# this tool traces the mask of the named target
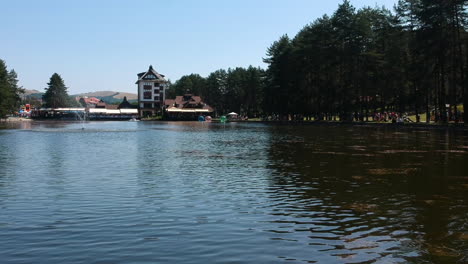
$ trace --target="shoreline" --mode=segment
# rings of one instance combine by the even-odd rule
[[[378,127],[401,128],[411,128],[432,129],[445,130],[445,129],[468,130],[468,126],[465,126],[464,123],[450,123],[446,124],[428,123],[423,122],[417,123],[395,123],[369,122],[350,122],[328,121],[256,121],[240,120],[238,121],[232,121],[230,122],[247,123],[263,123],[267,124],[290,125],[305,125],[328,126],[347,126],[370,127]]]
[[[4,123],[19,122],[29,122],[34,121],[34,120],[30,118],[18,117],[6,117],[8,118],[0,119],[0,123]]]
[[[252,123],[267,124],[280,125],[303,126],[319,126],[342,127],[380,127],[391,128],[414,129],[443,130],[459,130],[468,131],[468,127],[463,123],[450,123],[446,124],[428,123],[423,122],[417,123],[392,123],[370,122],[349,122],[327,121],[273,121],[251,120],[236,120],[227,122],[228,123]],[[50,119],[35,119],[15,117],[9,117],[5,119],[0,119],[0,123],[16,123],[27,122],[50,123],[78,123],[83,121]],[[198,121],[182,121],[160,120],[140,120],[143,122],[200,122]],[[128,120],[88,120],[85,122],[107,122],[111,121],[120,122],[125,122]],[[219,120],[213,120],[212,123],[220,123]]]

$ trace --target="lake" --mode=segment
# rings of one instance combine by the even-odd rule
[[[0,130],[0,255],[3,263],[468,263],[468,131],[417,129],[413,128],[303,125],[280,125],[253,123],[137,122],[89,122],[85,124],[64,122],[25,122],[9,125]]]

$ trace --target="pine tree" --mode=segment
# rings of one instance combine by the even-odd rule
[[[3,60],[0,60],[0,118],[4,118],[8,112],[8,99],[10,96],[10,91],[9,93],[10,86],[8,80],[8,74],[6,66]]]
[[[15,108],[19,108],[21,101],[21,97],[20,95],[24,93],[24,89],[23,88],[18,86],[18,79],[17,74],[13,68],[8,74],[8,80],[12,94],[12,97],[10,98],[11,102],[11,105]]]
[[[43,97],[44,102],[46,107],[57,108],[62,107],[66,107],[70,105],[70,101],[69,96],[67,92],[67,88],[65,85],[63,80],[59,74],[55,73],[51,77],[47,87],[49,88],[45,88],[46,91]]]
[[[267,58],[263,59],[265,63],[269,64],[266,74],[267,87],[264,91],[264,104],[266,112],[270,114],[279,114],[281,118],[285,118],[288,113],[290,106],[289,94],[291,85],[290,83],[292,70],[290,66],[291,56],[291,47],[292,49],[291,41],[287,35],[283,35],[279,40],[274,42],[267,50]]]
[[[22,89],[17,85],[18,81],[16,71],[12,70],[8,73],[5,62],[2,60],[0,60],[0,118],[4,118],[8,114],[12,113],[18,108],[20,100],[21,100],[20,95],[22,93]]]

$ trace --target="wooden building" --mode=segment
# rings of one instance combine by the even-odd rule
[[[139,113],[140,117],[144,117],[153,116],[157,114],[162,114],[162,109],[165,98],[165,92],[167,84],[167,80],[164,78],[165,76],[155,71],[151,65],[150,65],[148,70],[145,72],[139,73],[137,82],[136,82],[138,90],[138,105]]]
[[[213,112],[213,108],[203,102],[200,96],[195,96],[191,94],[186,94],[182,96],[178,96],[174,99],[165,99],[164,104],[165,118],[171,120],[183,120],[187,121],[192,120],[197,120],[199,116],[210,116]]]

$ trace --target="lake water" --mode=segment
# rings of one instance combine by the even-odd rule
[[[468,132],[457,131],[383,127],[322,126],[294,126],[245,123],[211,124],[196,123],[108,122],[91,122],[84,125],[77,123],[58,123],[24,122],[0,130],[0,263],[468,263]]]

